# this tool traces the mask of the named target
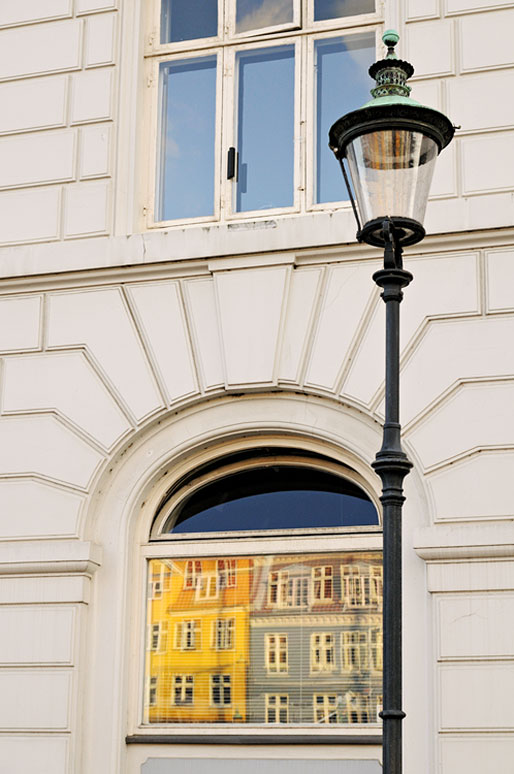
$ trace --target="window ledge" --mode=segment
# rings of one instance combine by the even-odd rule
[[[341,735],[270,733],[257,735],[249,734],[198,734],[135,734],[126,736],[125,741],[127,745],[170,745],[174,744],[239,745],[344,745],[382,745],[382,734],[366,735]]]

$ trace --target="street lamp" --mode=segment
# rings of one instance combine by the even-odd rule
[[[399,37],[395,31],[389,30],[381,37],[388,50],[385,58],[373,64],[368,71],[378,84],[371,91],[373,99],[360,108],[341,117],[329,130],[329,144],[340,163],[358,226],[357,239],[384,249],[384,267],[373,275],[386,305],[385,417],[382,446],[372,465],[382,481],[384,588],[383,624],[383,744],[383,774],[402,774],[402,721],[405,715],[402,709],[402,619],[401,516],[403,501],[403,481],[412,465],[401,448],[399,414],[399,306],[403,296],[402,290],[414,277],[402,267],[402,247],[418,243],[425,235],[423,221],[437,154],[453,139],[454,127],[446,115],[411,100],[406,80],[415,72],[411,64],[398,58],[394,50]],[[355,199],[344,166],[345,158],[349,167]]]

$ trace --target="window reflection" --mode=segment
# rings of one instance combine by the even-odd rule
[[[318,554],[156,559],[149,561],[148,580],[145,715],[146,723],[222,723],[365,724],[377,722],[381,702],[382,638],[382,568],[381,551],[348,551]]]
[[[314,5],[314,20],[318,21],[369,13],[375,12],[375,4],[374,0],[315,0]]]
[[[352,482],[337,475],[304,467],[276,464],[244,470],[215,480],[196,489],[175,508],[162,529],[162,533],[190,533],[199,532],[341,527],[379,524],[377,510],[364,491]],[[316,587],[321,599],[330,592],[331,580],[321,573]],[[196,570],[192,559],[188,564],[187,583],[192,584]]]
[[[236,197],[236,211],[247,211],[292,206],[294,202],[294,129],[295,90],[294,85],[294,45],[276,47],[239,52],[237,56],[238,90],[238,128],[239,174]]]
[[[218,0],[162,0],[161,13],[161,44],[216,36],[218,24]]]
[[[342,197],[341,173],[328,146],[327,138],[330,126],[341,115],[358,108],[370,98],[371,80],[367,74],[368,64],[375,56],[375,38],[373,32],[359,35],[320,39],[315,42],[316,88],[316,203],[340,201]]]
[[[292,23],[294,14],[294,0],[237,0],[236,9],[236,33],[240,33],[252,30],[262,29]]]
[[[213,215],[214,208],[214,177],[216,90],[216,71],[217,61],[215,56],[173,61],[161,64],[160,71],[162,98],[162,141],[160,157],[160,176],[158,198],[160,205],[159,220],[166,220]]]

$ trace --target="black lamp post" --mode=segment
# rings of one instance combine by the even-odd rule
[[[383,642],[383,769],[385,774],[402,774],[402,721],[405,715],[402,709],[402,613],[401,522],[404,478],[412,466],[401,447],[399,415],[399,306],[403,296],[402,289],[411,282],[413,276],[402,268],[402,247],[420,242],[426,234],[422,225],[437,154],[453,139],[454,127],[446,115],[411,100],[406,80],[415,72],[411,64],[398,59],[394,48],[400,36],[390,29],[381,38],[388,48],[386,57],[370,66],[369,73],[378,82],[371,92],[373,99],[360,108],[343,116],[330,129],[329,142],[341,166],[358,226],[357,239],[384,249],[384,267],[373,275],[386,305],[385,417],[382,446],[372,465],[382,481],[384,575]],[[355,203],[343,162],[347,159],[357,203]]]

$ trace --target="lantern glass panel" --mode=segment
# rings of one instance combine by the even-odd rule
[[[346,153],[360,213],[363,224],[378,218],[389,217],[410,218],[422,224],[424,217],[436,159],[438,154],[438,146],[434,141],[421,133],[400,129],[388,129],[364,134],[356,138],[348,145]]]

